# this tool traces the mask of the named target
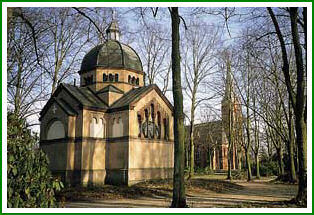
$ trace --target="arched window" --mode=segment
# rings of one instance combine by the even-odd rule
[[[116,120],[114,120],[115,118],[113,119],[112,132],[112,137],[119,137],[123,136],[123,120],[122,122],[121,117],[117,117],[119,118],[116,118]]]
[[[97,127],[96,136],[96,137],[103,138],[104,136],[104,121],[101,117],[99,120],[99,122]]]
[[[107,82],[108,81],[108,77],[104,72],[103,77],[103,82]]]
[[[154,123],[155,114],[154,105],[155,104],[151,104],[151,118]]]
[[[161,116],[159,110],[157,113],[157,135],[156,135],[159,140],[161,137]]]
[[[139,85],[139,78],[137,78],[136,81],[136,85]]]
[[[142,127],[142,121],[141,116],[139,113],[137,117],[138,121],[138,128],[139,132],[138,133],[138,137],[142,137],[141,136],[142,131],[141,133]]]
[[[63,125],[61,121],[54,121],[49,127],[47,134],[47,140],[56,139],[64,138],[65,136],[65,130]]]
[[[97,122],[97,119],[94,117],[93,117],[90,124],[90,137],[96,137]]]
[[[152,138],[156,137],[155,136],[155,127],[154,129],[155,125],[154,127],[155,123],[155,113],[154,104],[151,104],[151,117],[153,124],[152,122],[153,127]]]
[[[111,74],[109,74],[109,81],[112,82],[113,82],[113,75]]]
[[[146,109],[144,110],[145,116],[145,121],[143,131],[144,137],[147,138],[148,136],[148,132],[149,118],[148,110]]]
[[[164,120],[164,139],[167,140],[169,139],[169,126],[168,119],[164,118],[163,122]]]
[[[119,80],[119,75],[117,74],[115,74],[115,82],[118,82]]]
[[[145,114],[145,121],[148,121],[148,110],[146,109],[144,110]]]
[[[132,83],[134,86],[135,82],[135,77],[132,77]]]
[[[128,83],[131,83],[131,76],[129,74],[128,79]]]
[[[93,117],[90,124],[90,137],[97,138],[104,138],[104,121],[101,117],[98,121],[97,118]]]

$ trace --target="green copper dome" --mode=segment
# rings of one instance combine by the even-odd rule
[[[141,61],[138,55],[130,46],[123,44],[116,40],[107,40],[106,42],[93,48],[92,50],[87,53],[83,59],[81,66],[81,69],[79,73],[92,70],[97,67],[104,68],[112,68],[129,69],[137,71],[143,72],[143,69]]]

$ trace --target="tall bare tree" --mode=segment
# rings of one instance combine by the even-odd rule
[[[140,35],[140,41],[139,46],[141,47],[140,52],[143,56],[142,59],[144,67],[145,67],[146,77],[148,81],[148,84],[152,84],[156,83],[157,76],[164,75],[168,70],[167,62],[169,58],[167,58],[169,53],[169,44],[165,37],[167,36],[163,35],[169,32],[162,33],[164,31],[160,28],[156,30],[156,26],[154,29],[148,28],[144,28]]]
[[[45,21],[49,27],[49,31],[46,32],[45,38],[41,38],[46,41],[44,41],[40,44],[47,49],[43,52],[43,60],[45,68],[48,74],[52,81],[51,86],[51,94],[55,91],[59,83],[63,81],[70,76],[75,75],[78,69],[81,61],[82,51],[85,47],[89,40],[86,36],[86,31],[83,30],[82,25],[83,18],[70,8],[50,8],[43,12],[49,14],[45,17]]]
[[[305,106],[306,101],[305,88],[306,81],[305,78],[306,71],[304,69],[304,57],[300,41],[300,37],[298,27],[298,14],[299,8],[288,8],[290,20],[292,37],[295,58],[296,64],[297,78],[297,82],[296,93],[292,87],[291,80],[290,65],[288,59],[286,44],[280,27],[272,8],[267,8],[269,14],[274,25],[275,30],[280,44],[283,64],[282,71],[284,75],[285,79],[285,83],[289,94],[289,98],[293,108],[295,117],[296,139],[296,143],[298,148],[299,170],[299,186],[298,193],[296,199],[299,204],[306,204],[307,196],[307,159],[306,142],[307,138],[306,131],[306,120],[304,120]]]
[[[219,32],[217,28],[200,28],[204,23],[192,21],[188,29],[185,33],[184,41],[182,49],[183,55],[182,59],[185,81],[185,94],[188,98],[191,104],[190,115],[189,119],[190,123],[189,138],[190,136],[189,157],[189,179],[194,175],[194,132],[195,110],[204,102],[213,99],[215,96],[209,93],[205,88],[205,81],[210,78],[211,75],[216,72],[214,69],[216,65],[216,61],[215,56],[217,55],[217,51],[216,47],[220,45],[219,36]]]
[[[20,118],[26,119],[30,118],[34,118],[34,115],[38,114],[40,110],[40,103],[44,101],[48,98],[48,94],[45,90],[46,86],[43,81],[43,71],[38,66],[38,56],[34,51],[35,48],[32,25],[30,28],[30,24],[33,20],[35,15],[26,19],[25,16],[25,11],[21,8],[10,8],[8,20],[8,50],[7,48],[8,58],[7,62],[8,68],[7,72],[8,98],[8,108]],[[32,119],[32,122],[28,121],[29,126],[37,124]],[[37,36],[41,32],[35,32]],[[40,23],[36,22],[39,27]]]
[[[185,192],[184,175],[184,124],[183,101],[183,97],[181,83],[180,55],[180,32],[179,28],[180,24],[180,17],[178,7],[170,8],[169,9],[171,15],[172,37],[172,51],[171,55],[172,61],[172,79],[174,107],[174,165],[173,193],[173,195],[171,207],[187,207],[186,200]]]

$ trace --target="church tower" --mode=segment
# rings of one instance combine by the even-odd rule
[[[232,146],[231,153],[232,153],[231,168],[234,169],[239,168],[238,166],[239,162],[236,161],[239,159],[238,149],[241,149],[240,143],[241,139],[242,131],[242,113],[240,101],[239,97],[235,95],[234,86],[234,82],[231,69],[231,64],[229,58],[227,60],[227,70],[225,86],[225,91],[221,106],[222,119],[223,131],[228,139],[229,136],[232,135],[232,143],[231,148]],[[222,146],[222,151],[223,163],[227,163],[228,159],[228,155],[226,151],[228,152],[228,146]]]
[[[222,116],[223,126],[225,131],[228,137],[228,135],[230,123],[230,120],[231,122],[234,114],[233,112],[234,100],[235,97],[234,92],[234,85],[232,76],[231,71],[231,67],[229,59],[227,61],[227,71],[225,85],[225,90],[221,106],[221,110]]]

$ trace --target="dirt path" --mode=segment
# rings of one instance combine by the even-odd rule
[[[187,199],[189,207],[199,207],[203,208],[212,207],[229,207],[227,208],[240,207],[288,207],[284,204],[278,202],[280,201],[289,200],[297,193],[297,185],[277,184],[270,183],[266,180],[261,180],[252,182],[240,181],[232,181],[236,184],[241,186],[241,189],[234,189],[232,188],[218,192],[201,189],[187,190]],[[163,196],[156,195],[151,197],[123,198],[119,199],[105,199],[107,200],[100,199],[89,201],[75,201],[66,203],[64,207],[73,208],[96,208],[101,207],[106,208],[129,208],[140,207],[144,208],[157,207],[168,208],[171,202],[171,198]]]

